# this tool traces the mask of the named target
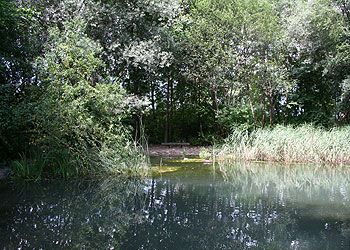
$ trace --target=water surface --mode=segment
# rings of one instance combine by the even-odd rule
[[[38,183],[13,183],[1,186],[0,223],[0,249],[350,249],[350,169],[319,166],[250,164],[236,163],[220,165],[213,168],[212,164],[169,162],[165,162],[155,168],[155,176],[146,180],[140,180],[128,178],[111,178],[95,181],[61,181]]]

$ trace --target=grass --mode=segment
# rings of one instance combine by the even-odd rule
[[[20,154],[20,159],[12,161],[11,167],[14,177],[18,179],[24,179],[38,181],[44,178],[60,177],[65,179],[79,174],[79,169],[77,165],[69,153],[64,151],[56,152],[58,151],[47,153],[36,150],[31,150],[24,153]]]
[[[20,155],[19,159],[12,162],[11,167],[13,173],[13,177],[17,179],[22,179],[38,181],[42,179],[52,179],[61,178],[66,179],[74,177],[112,175],[126,175],[145,176],[149,174],[150,170],[148,162],[149,160],[142,148],[134,144],[129,146],[123,151],[123,155],[118,154],[112,150],[107,152],[106,150],[101,154],[96,154],[96,152],[92,152],[88,158],[91,160],[86,164],[82,161],[74,157],[69,150],[54,150],[49,152],[45,152],[38,149],[34,150],[33,149],[21,154]]]
[[[13,161],[11,167],[15,177],[17,178],[24,179],[28,179],[37,181],[41,179],[44,172],[44,169],[47,163],[47,158],[42,154],[37,154],[35,158],[33,157],[29,158],[28,159],[27,154],[24,153],[20,155],[20,159]]]
[[[145,176],[149,174],[150,172],[149,164],[150,166],[147,150],[144,146],[141,146],[135,142],[131,142],[130,144],[125,146],[123,149],[116,151],[113,149],[104,149],[103,153],[99,153],[99,160],[92,164],[91,163],[92,169],[87,170],[94,172],[98,174],[115,174],[132,175]],[[123,153],[118,155],[118,151]]]
[[[244,130],[235,130],[220,149],[219,157],[238,160],[259,161],[290,162],[315,163],[338,164],[344,165],[350,163],[350,127],[336,128],[329,130],[314,127],[310,125],[305,125],[295,128],[288,126],[278,126],[272,129],[260,129],[254,132],[250,133]]]
[[[212,158],[212,153],[207,150],[208,149],[202,148],[199,154],[199,158],[201,159],[208,160]]]

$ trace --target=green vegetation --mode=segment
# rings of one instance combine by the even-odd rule
[[[318,128],[308,125],[304,125],[296,128],[290,127],[278,126],[272,129],[259,129],[251,133],[246,130],[235,130],[222,147],[220,153],[224,158],[249,160],[254,161],[298,162],[341,164],[350,164],[350,127],[336,128],[329,130]]]
[[[106,172],[125,173],[135,171],[145,163],[141,158],[137,157],[137,149],[130,140],[127,129],[122,122],[128,115],[128,111],[132,108],[131,99],[126,99],[126,93],[117,82],[110,82],[105,75],[98,75],[98,69],[105,66],[96,55],[102,51],[98,45],[83,34],[84,26],[79,19],[71,22],[64,24],[66,32],[62,35],[57,28],[50,30],[50,38],[52,42],[48,42],[48,47],[44,57],[38,58],[36,64],[42,84],[45,90],[32,104],[34,114],[32,118],[35,125],[33,140],[42,149],[48,151],[60,151],[68,149],[72,157],[76,160],[76,164],[81,166],[78,171],[84,174]],[[136,157],[130,165],[126,166],[126,161]],[[138,164],[137,160],[142,160]]]
[[[202,159],[209,160],[212,156],[212,154],[210,152],[209,153],[207,149],[203,148],[202,148],[199,154],[199,158]]]
[[[248,130],[250,136],[267,147],[266,152],[250,143],[241,142],[251,150],[243,151],[247,159],[326,162],[335,163],[347,162],[347,129],[332,129],[348,125],[350,121],[350,88],[349,31],[350,6],[347,1],[333,0],[308,1],[304,0],[193,0],[189,1],[147,0],[90,0],[84,1],[58,0],[1,0],[0,5],[0,115],[0,156],[9,166],[12,161],[17,176],[36,179],[48,176],[94,175],[104,173],[146,173],[146,161],[139,144],[169,142],[188,142],[194,145],[220,144],[227,137],[232,139],[241,130]],[[311,130],[314,145],[304,154],[304,146],[295,146],[294,132],[288,127],[284,129],[280,125],[296,127],[295,131]],[[31,170],[22,171],[23,167],[33,166],[33,157],[43,158],[49,167],[38,165]],[[296,128],[305,124],[312,124],[329,129],[333,132],[321,132],[316,128]],[[65,155],[63,163],[51,160],[54,155]],[[281,146],[281,141],[293,141]],[[282,135],[284,139],[270,139]],[[288,154],[285,145],[290,146]],[[326,139],[330,144],[323,144]]]

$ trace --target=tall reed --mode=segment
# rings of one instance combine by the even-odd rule
[[[35,157],[30,157],[32,156],[27,157],[28,153],[23,153],[21,154],[20,155],[20,159],[13,161],[11,166],[12,170],[13,173],[16,178],[24,179],[28,179],[37,181],[41,179],[44,172],[44,169],[48,162],[46,157],[42,154],[35,154]],[[30,154],[33,155],[33,153]]]
[[[61,178],[65,179],[73,177],[92,176],[104,176],[120,174],[130,175],[145,176],[149,173],[149,169],[148,160],[142,148],[135,143],[137,142],[130,142],[130,145],[126,145],[122,150],[118,150],[124,154],[118,154],[118,151],[107,148],[99,152],[90,151],[89,161],[87,165],[68,151],[70,150],[54,150],[47,152],[39,150],[28,150],[20,155],[20,159],[13,161],[11,165],[14,178],[32,180],[37,181],[46,178]]]
[[[316,128],[310,125],[305,125],[294,128],[290,126],[278,126],[272,129],[259,129],[251,133],[244,130],[235,130],[220,149],[219,157],[226,158],[248,160],[267,161],[325,163],[338,164],[345,164],[350,163],[350,127],[336,128],[328,130],[320,128]]]

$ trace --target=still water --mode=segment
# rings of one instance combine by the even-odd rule
[[[110,178],[97,181],[61,181],[38,183],[11,183],[0,186],[0,249],[200,249],[350,249],[350,169],[319,166],[255,164],[232,163],[215,166],[193,162],[187,163],[170,161],[161,163],[162,166],[154,167],[155,176],[146,180],[138,180],[127,178]]]

